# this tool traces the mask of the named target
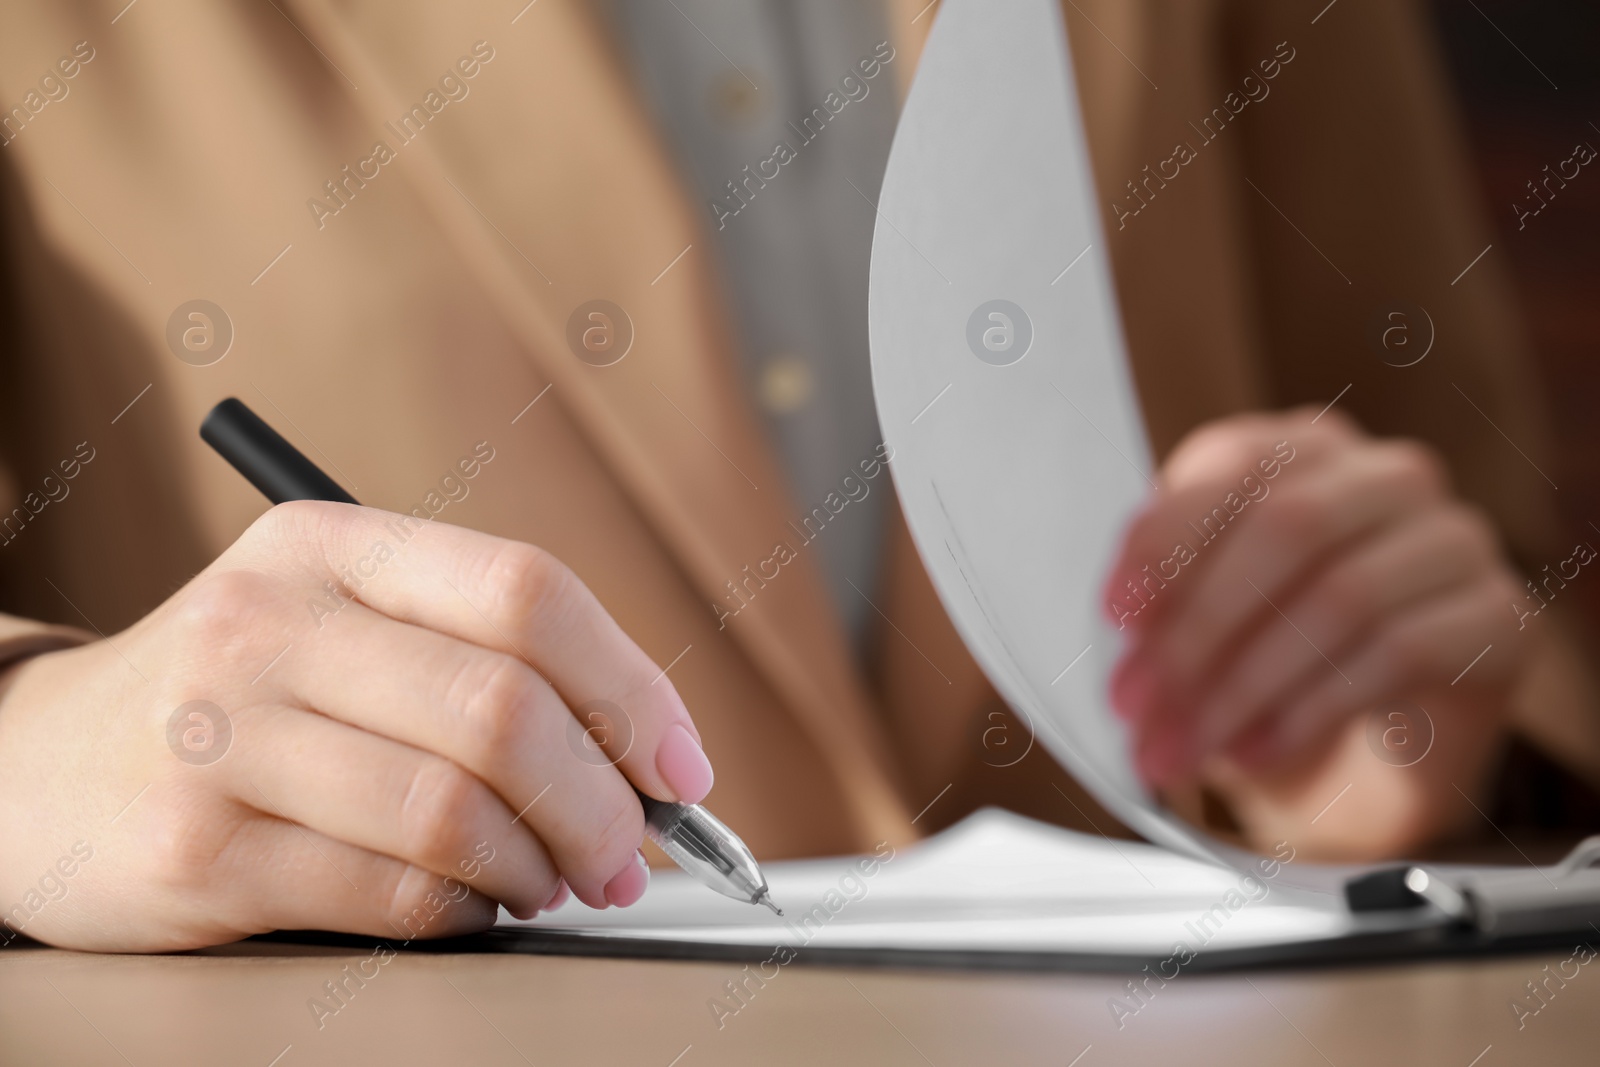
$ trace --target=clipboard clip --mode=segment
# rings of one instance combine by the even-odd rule
[[[1366,913],[1431,907],[1457,927],[1470,929],[1493,940],[1590,930],[1600,934],[1600,834],[1583,839],[1561,862],[1548,868],[1454,867],[1431,869],[1418,864],[1382,869],[1350,879],[1344,886],[1346,902],[1352,912]]]

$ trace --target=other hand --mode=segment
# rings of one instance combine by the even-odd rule
[[[1139,773],[1157,789],[1201,780],[1223,789],[1250,830],[1322,842],[1326,853],[1354,856],[1403,850],[1445,830],[1481,777],[1500,739],[1507,699],[1528,655],[1509,606],[1521,593],[1487,518],[1452,494],[1442,461],[1420,443],[1370,438],[1338,413],[1307,409],[1278,414],[1250,414],[1207,424],[1182,441],[1162,467],[1160,491],[1130,527],[1106,585],[1107,611],[1127,631],[1128,648],[1112,677],[1112,703],[1132,727]],[[1425,710],[1435,734],[1427,761],[1404,769],[1378,758],[1366,743],[1367,718],[1395,702]],[[1318,828],[1311,817],[1347,784],[1351,792]]]

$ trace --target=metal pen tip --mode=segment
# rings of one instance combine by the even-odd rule
[[[780,917],[785,913],[773,902],[764,888],[757,898],[755,902],[763,904]]]

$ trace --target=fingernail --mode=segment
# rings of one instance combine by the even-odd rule
[[[559,909],[571,896],[571,890],[563,878],[558,883],[557,891],[541,910],[549,912]]]
[[[710,792],[714,781],[714,772],[700,746],[682,724],[676,723],[669,727],[658,749],[656,760],[657,770],[678,801],[684,803],[698,803]]]
[[[647,862],[642,853],[635,852],[635,863],[630,865],[605,885],[604,890],[605,898],[610,905],[621,908],[629,907],[638,901],[644,895],[650,879]]]

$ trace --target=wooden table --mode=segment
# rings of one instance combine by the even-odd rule
[[[1118,1030],[1107,1001],[1123,990],[1128,976],[843,969],[798,964],[784,968],[719,1028],[708,1005],[741,970],[730,964],[644,962],[507,955],[403,954],[359,968],[376,976],[351,990],[339,1011],[318,1018],[308,1003],[330,983],[369,959],[370,952],[255,942],[173,957],[102,956],[17,944],[0,951],[0,1062],[10,1067],[54,1064],[291,1067],[312,1064],[546,1065],[597,1064],[692,1067],[710,1064],[895,1064],[1186,1065],[1395,1064],[1469,1067],[1600,1061],[1600,962],[1584,966],[1519,1026],[1510,1003],[1573,953],[1336,969],[1179,975]]]

